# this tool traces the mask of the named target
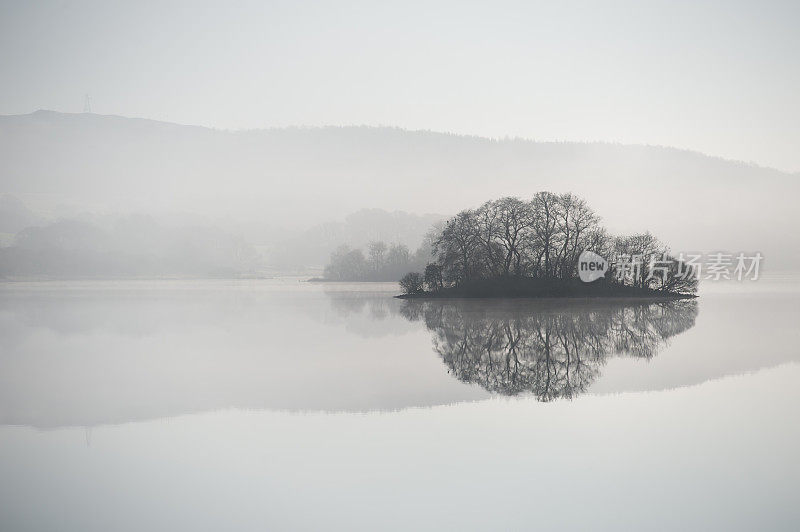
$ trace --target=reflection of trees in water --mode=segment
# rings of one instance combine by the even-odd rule
[[[457,378],[464,382],[478,384],[489,391],[509,395],[530,391],[540,400],[547,401],[558,398],[570,398],[585,392],[596,378],[609,355],[625,355],[649,359],[656,355],[659,347],[669,338],[693,327],[697,313],[696,301],[683,300],[648,303],[508,302],[463,301],[407,300],[401,311],[411,321],[422,320],[434,334],[434,348]]]
[[[360,315],[366,313],[371,319],[379,321],[398,314],[400,305],[400,302],[386,293],[378,292],[334,291],[325,291],[332,307],[338,315],[345,317],[355,315]]]
[[[396,292],[396,288],[390,291],[344,290],[325,290],[332,312],[325,314],[323,319],[329,323],[336,323],[342,326],[349,332],[364,338],[377,338],[405,334],[419,328],[417,324],[410,323],[403,318],[400,313],[403,301],[392,297]]]

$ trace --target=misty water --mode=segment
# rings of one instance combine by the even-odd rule
[[[791,275],[744,283],[704,283],[698,300],[650,303],[630,301],[406,301],[395,299],[396,284],[311,284],[294,278],[247,280],[0,282],[0,529],[7,530],[442,529],[791,529],[798,519],[800,370],[800,277]]]

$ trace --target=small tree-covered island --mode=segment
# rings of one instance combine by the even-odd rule
[[[693,267],[672,256],[668,248],[649,232],[625,236],[612,236],[600,224],[600,219],[582,198],[570,193],[539,192],[530,201],[509,197],[487,202],[478,208],[463,210],[448,221],[432,241],[432,259],[422,271],[408,272],[399,282],[405,298],[462,297],[621,297],[688,298],[696,297],[699,276]]]

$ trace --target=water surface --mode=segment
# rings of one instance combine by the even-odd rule
[[[0,287],[0,530],[283,529],[520,529],[541,528],[588,529],[796,529],[800,515],[795,502],[800,466],[795,455],[798,444],[800,285],[791,277],[754,283],[707,286],[697,301],[648,303],[625,301],[400,301],[393,284],[307,284],[291,278],[261,281],[158,281],[4,283]]]

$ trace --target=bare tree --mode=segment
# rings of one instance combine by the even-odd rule
[[[558,214],[559,218],[558,227],[561,241],[560,262],[560,274],[562,278],[568,278],[574,275],[578,257],[581,251],[587,248],[589,232],[596,229],[599,219],[589,207],[584,200],[568,192],[559,197],[560,207]]]
[[[682,261],[668,256],[661,276],[656,276],[657,289],[664,291],[687,294],[692,294],[697,292],[699,282],[698,277],[698,272],[688,266]]]
[[[444,229],[436,242],[436,250],[445,274],[448,280],[457,284],[471,278],[474,271],[480,243],[477,233],[476,212],[469,210],[460,212],[446,224]]]
[[[490,201],[483,204],[476,212],[476,235],[483,249],[483,256],[486,270],[493,276],[501,275],[502,269],[503,254],[496,240],[500,225],[499,216],[496,202]]]
[[[642,288],[648,287],[654,279],[651,273],[655,262],[666,256],[667,252],[666,246],[650,233],[646,232],[618,238],[615,244],[615,250],[618,256],[627,261],[632,261],[633,265],[629,268],[630,276],[630,284]]]
[[[507,197],[494,202],[498,220],[496,237],[504,253],[503,268],[502,272],[506,277],[511,273],[512,265],[515,275],[520,275],[522,271],[522,246],[534,224],[534,217],[529,205],[517,198]]]
[[[533,216],[533,227],[538,245],[537,264],[544,260],[543,271],[543,277],[551,277],[554,273],[550,259],[555,255],[555,248],[558,238],[557,232],[558,226],[560,204],[558,196],[550,192],[538,192],[532,200]]]

